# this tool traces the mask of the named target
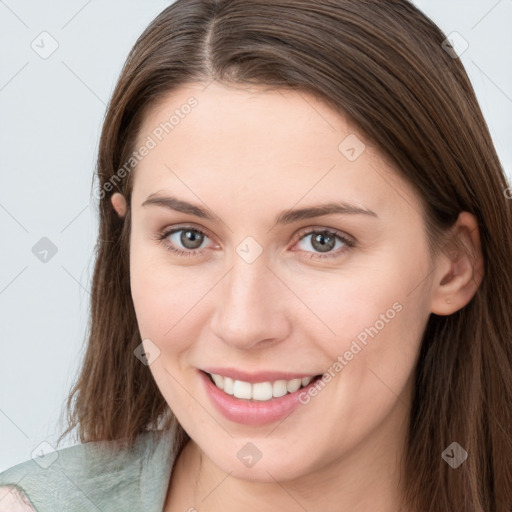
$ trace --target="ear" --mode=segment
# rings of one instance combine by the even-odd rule
[[[117,192],[116,192],[112,195],[111,200],[111,202],[113,206],[119,217],[123,217],[126,213],[126,202],[125,198],[121,193]]]
[[[484,273],[484,265],[480,239],[480,234],[476,218],[468,212],[461,212],[449,238],[440,255],[434,272],[434,276],[431,301],[431,312],[440,315],[449,315],[459,310],[469,303],[476,292],[482,281]]]

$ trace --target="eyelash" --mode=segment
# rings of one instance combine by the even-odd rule
[[[351,250],[357,244],[336,230],[323,228],[324,229],[311,229],[300,234],[294,244],[300,241],[310,235],[327,233],[329,235],[334,235],[336,239],[341,241],[346,247],[333,253],[324,254],[318,253],[311,253],[310,259],[335,258]],[[201,229],[190,226],[181,226],[165,230],[157,233],[155,238],[162,243],[166,249],[179,256],[183,256],[190,257],[199,255],[204,249],[186,250],[176,249],[165,242],[167,237],[177,232],[184,231],[192,231],[201,235],[209,238],[207,234]]]

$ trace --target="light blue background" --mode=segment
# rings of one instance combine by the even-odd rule
[[[0,471],[30,458],[32,451],[44,441],[54,446],[60,430],[58,423],[61,407],[77,372],[88,320],[89,292],[97,225],[97,201],[91,197],[91,186],[101,125],[106,105],[127,54],[141,32],[158,13],[170,3],[165,1],[77,0],[62,2],[8,0],[0,3],[0,223],[2,242],[0,254]],[[502,162],[510,177],[512,166],[512,0],[476,0],[472,1],[416,0],[416,4],[448,34],[457,30],[469,43],[469,48],[461,57],[475,88]],[[31,47],[32,40],[45,30],[58,42],[58,48],[48,59],[42,59]],[[48,237],[59,250],[46,264],[38,261],[31,249],[42,237]]]

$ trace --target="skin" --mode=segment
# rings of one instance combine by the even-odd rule
[[[35,512],[35,509],[31,506],[24,493],[18,489],[12,486],[0,487],[0,512]]]
[[[131,290],[142,339],[149,338],[161,352],[149,367],[162,394],[191,439],[175,463],[164,510],[237,511],[362,511],[396,512],[400,507],[401,460],[410,410],[413,370],[419,353],[421,337],[430,314],[449,315],[468,304],[484,274],[477,220],[466,211],[460,214],[454,235],[463,249],[442,252],[432,261],[429,256],[419,196],[394,168],[346,119],[312,96],[289,90],[272,91],[261,88],[227,87],[214,82],[208,86],[193,83],[173,92],[147,114],[137,140],[140,146],[152,131],[193,95],[199,103],[137,166],[134,178],[130,248]],[[281,370],[318,374],[326,371],[366,328],[372,326],[397,302],[402,308],[313,399],[280,422],[265,426],[247,426],[228,421],[215,410],[195,372],[199,366],[233,366],[250,371]],[[373,210],[378,216],[332,214],[277,226],[273,219],[283,210],[342,200]],[[208,233],[195,256],[177,256],[154,238],[161,229],[182,226],[202,229]],[[140,206],[154,192],[174,196],[209,209],[218,219],[208,220],[157,206]],[[356,242],[352,249],[340,241],[326,254],[313,243],[312,228],[334,230]],[[337,147],[351,133],[367,146],[357,159],[351,161]],[[235,249],[248,236],[254,237],[263,252],[250,264]],[[253,467],[244,466],[236,453],[250,441],[263,455]],[[121,217],[126,214],[126,201],[116,192],[111,203]],[[182,244],[179,233],[167,236],[167,244],[186,251],[193,250]]]

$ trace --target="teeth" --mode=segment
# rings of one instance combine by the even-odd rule
[[[283,396],[288,393],[287,392],[287,381],[283,380],[278,380],[273,383],[272,388],[272,393],[273,397],[278,397]]]
[[[249,386],[252,390],[250,398],[257,400],[263,401],[271,399],[273,396],[273,384],[269,382],[263,382],[261,383],[253,383],[255,384],[243,383]]]
[[[232,379],[228,377],[224,377],[224,382],[223,387],[222,389],[228,394],[233,395],[234,393],[234,383]],[[220,387],[218,384],[216,385],[219,387]]]
[[[219,388],[224,389],[224,377],[220,375],[215,374],[211,374],[212,377],[215,383]]]
[[[301,379],[293,379],[289,381],[287,381],[287,391],[291,393],[297,391],[301,386]]]
[[[252,385],[249,383],[237,380],[235,380],[233,387],[233,395],[238,398],[248,399],[252,399]]]
[[[296,391],[302,387],[306,386],[312,381],[313,377],[308,377],[293,379],[288,381],[284,380],[279,380],[272,382],[263,382],[251,384],[247,382],[236,380],[216,374],[210,374],[217,387],[226,393],[241,399],[251,399],[259,401],[266,401],[275,397],[277,398]]]
[[[312,378],[313,377],[305,377],[301,379],[302,386],[306,386],[311,382]]]

